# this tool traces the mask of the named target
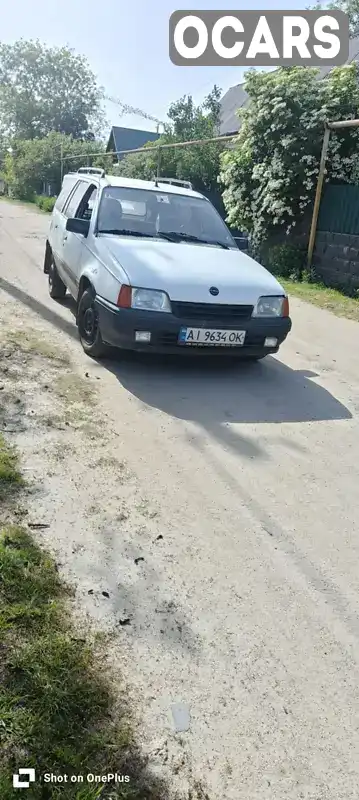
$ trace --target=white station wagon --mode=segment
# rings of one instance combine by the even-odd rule
[[[98,358],[105,354],[108,345],[117,348],[161,353],[228,354],[255,360],[277,351],[291,329],[288,298],[281,285],[264,267],[239,250],[227,227],[210,202],[184,182],[173,182],[162,178],[146,181],[107,176],[102,170],[83,168],[77,172],[66,175],[54,208],[45,252],[44,271],[48,275],[50,296],[63,299],[68,289],[76,301],[79,336],[86,354]]]

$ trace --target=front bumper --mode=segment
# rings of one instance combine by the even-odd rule
[[[291,318],[260,319],[256,318],[236,320],[235,324],[225,320],[179,318],[170,313],[133,310],[135,309],[118,309],[97,296],[95,302],[98,314],[101,333],[103,341],[110,346],[123,349],[166,354],[205,355],[218,355],[229,354],[236,357],[260,357],[267,354],[276,353],[292,328]],[[181,327],[205,328],[209,329],[246,330],[245,344],[241,346],[189,346],[177,343]],[[136,342],[135,331],[151,331],[151,339],[150,343]],[[265,337],[275,337],[278,341],[277,346],[272,348],[264,346]]]

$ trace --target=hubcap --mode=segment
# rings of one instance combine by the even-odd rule
[[[94,312],[92,308],[90,308],[86,310],[84,317],[84,329],[86,334],[90,337],[93,335],[94,326],[95,320],[94,316]]]
[[[81,333],[86,342],[90,345],[94,343],[97,335],[97,330],[98,326],[97,315],[93,304],[87,308],[83,310],[81,317]]]

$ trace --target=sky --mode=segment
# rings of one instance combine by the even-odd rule
[[[39,39],[48,45],[69,46],[86,57],[107,94],[118,97],[125,103],[145,111],[161,120],[165,119],[169,104],[186,94],[191,94],[196,103],[200,103],[216,83],[224,91],[243,80],[243,70],[237,67],[180,67],[172,65],[168,53],[168,24],[170,16],[176,9],[197,10],[205,9],[226,10],[258,9],[294,10],[307,8],[311,0],[259,0],[255,3],[244,0],[186,0],[177,6],[172,0],[105,0],[92,3],[88,0],[15,0],[9,5],[8,0],[0,0],[1,42],[11,43],[20,38]],[[136,116],[122,116],[115,105],[109,103],[105,106],[108,123],[149,130],[154,130],[156,126]]]

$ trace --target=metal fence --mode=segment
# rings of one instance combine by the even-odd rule
[[[359,186],[353,185],[329,185],[325,188],[322,199],[319,214],[317,231],[322,232],[338,233],[359,235]]]

